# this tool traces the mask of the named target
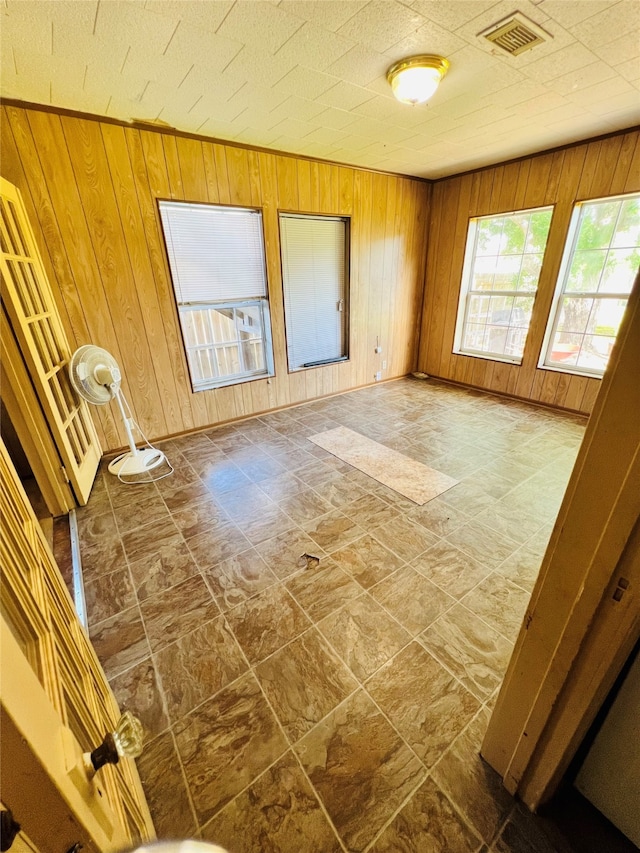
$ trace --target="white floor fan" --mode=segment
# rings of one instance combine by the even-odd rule
[[[117,457],[109,464],[108,470],[119,478],[149,475],[142,480],[123,480],[123,482],[147,482],[169,475],[173,470],[164,453],[150,444],[133,418],[128,404],[120,388],[121,374],[117,361],[109,352],[95,345],[83,345],[73,354],[69,366],[69,374],[72,387],[87,402],[98,406],[107,404],[112,400],[116,401],[123,421],[130,449]],[[134,440],[132,427],[136,426],[147,444],[142,448],[138,448]],[[159,476],[153,475],[161,472],[156,471],[164,462],[169,470]]]

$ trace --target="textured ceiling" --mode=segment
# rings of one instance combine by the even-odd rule
[[[361,166],[435,178],[640,123],[640,0],[410,0],[152,0],[74,0],[4,0],[1,9],[1,93],[5,97],[130,120],[157,120],[184,131]],[[449,59],[452,68],[429,103],[414,108],[395,102],[384,74],[391,63],[413,53],[438,53]],[[478,38],[478,33],[518,9],[550,34],[547,43],[512,58]]]

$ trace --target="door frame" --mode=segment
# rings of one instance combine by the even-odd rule
[[[505,787],[534,811],[552,797],[640,634],[640,383],[637,378],[640,361],[640,272],[636,279],[620,332],[580,449],[480,753],[503,778]]]

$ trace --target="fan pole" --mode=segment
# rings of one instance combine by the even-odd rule
[[[126,413],[121,397],[121,393],[118,384],[114,383],[109,386],[112,394],[117,402],[125,428],[130,450],[115,458],[108,466],[108,470],[119,477],[123,475],[134,475],[145,474],[163,462],[166,458],[163,452],[151,447],[140,449],[136,447],[129,418]]]
[[[115,383],[109,386],[118,405],[122,418],[124,424],[131,453],[134,457],[138,455],[138,450],[136,446],[131,428],[129,419],[125,411],[121,398],[120,390]]]

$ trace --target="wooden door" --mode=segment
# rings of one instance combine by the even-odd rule
[[[640,277],[639,273],[561,506],[481,750],[482,757],[503,777],[505,787],[534,811],[553,796],[629,655],[640,637],[640,403],[638,368],[640,361]]]
[[[71,387],[67,371],[71,354],[70,349],[19,190],[4,179],[0,177],[0,268],[2,275],[2,298],[13,330],[62,461],[65,473],[80,505],[87,502],[101,456],[99,441],[86,403],[80,400]]]
[[[38,849],[63,853],[80,841],[85,853],[104,853],[128,849],[132,844],[154,836],[152,823],[134,762],[126,758],[104,768],[91,780],[85,772],[82,756],[96,747],[119,719],[119,709],[89,639],[80,624],[64,582],[4,446],[0,440],[0,514],[3,520],[0,554],[2,581],[0,588],[0,654],[2,677],[0,700],[0,768],[3,802]]]

